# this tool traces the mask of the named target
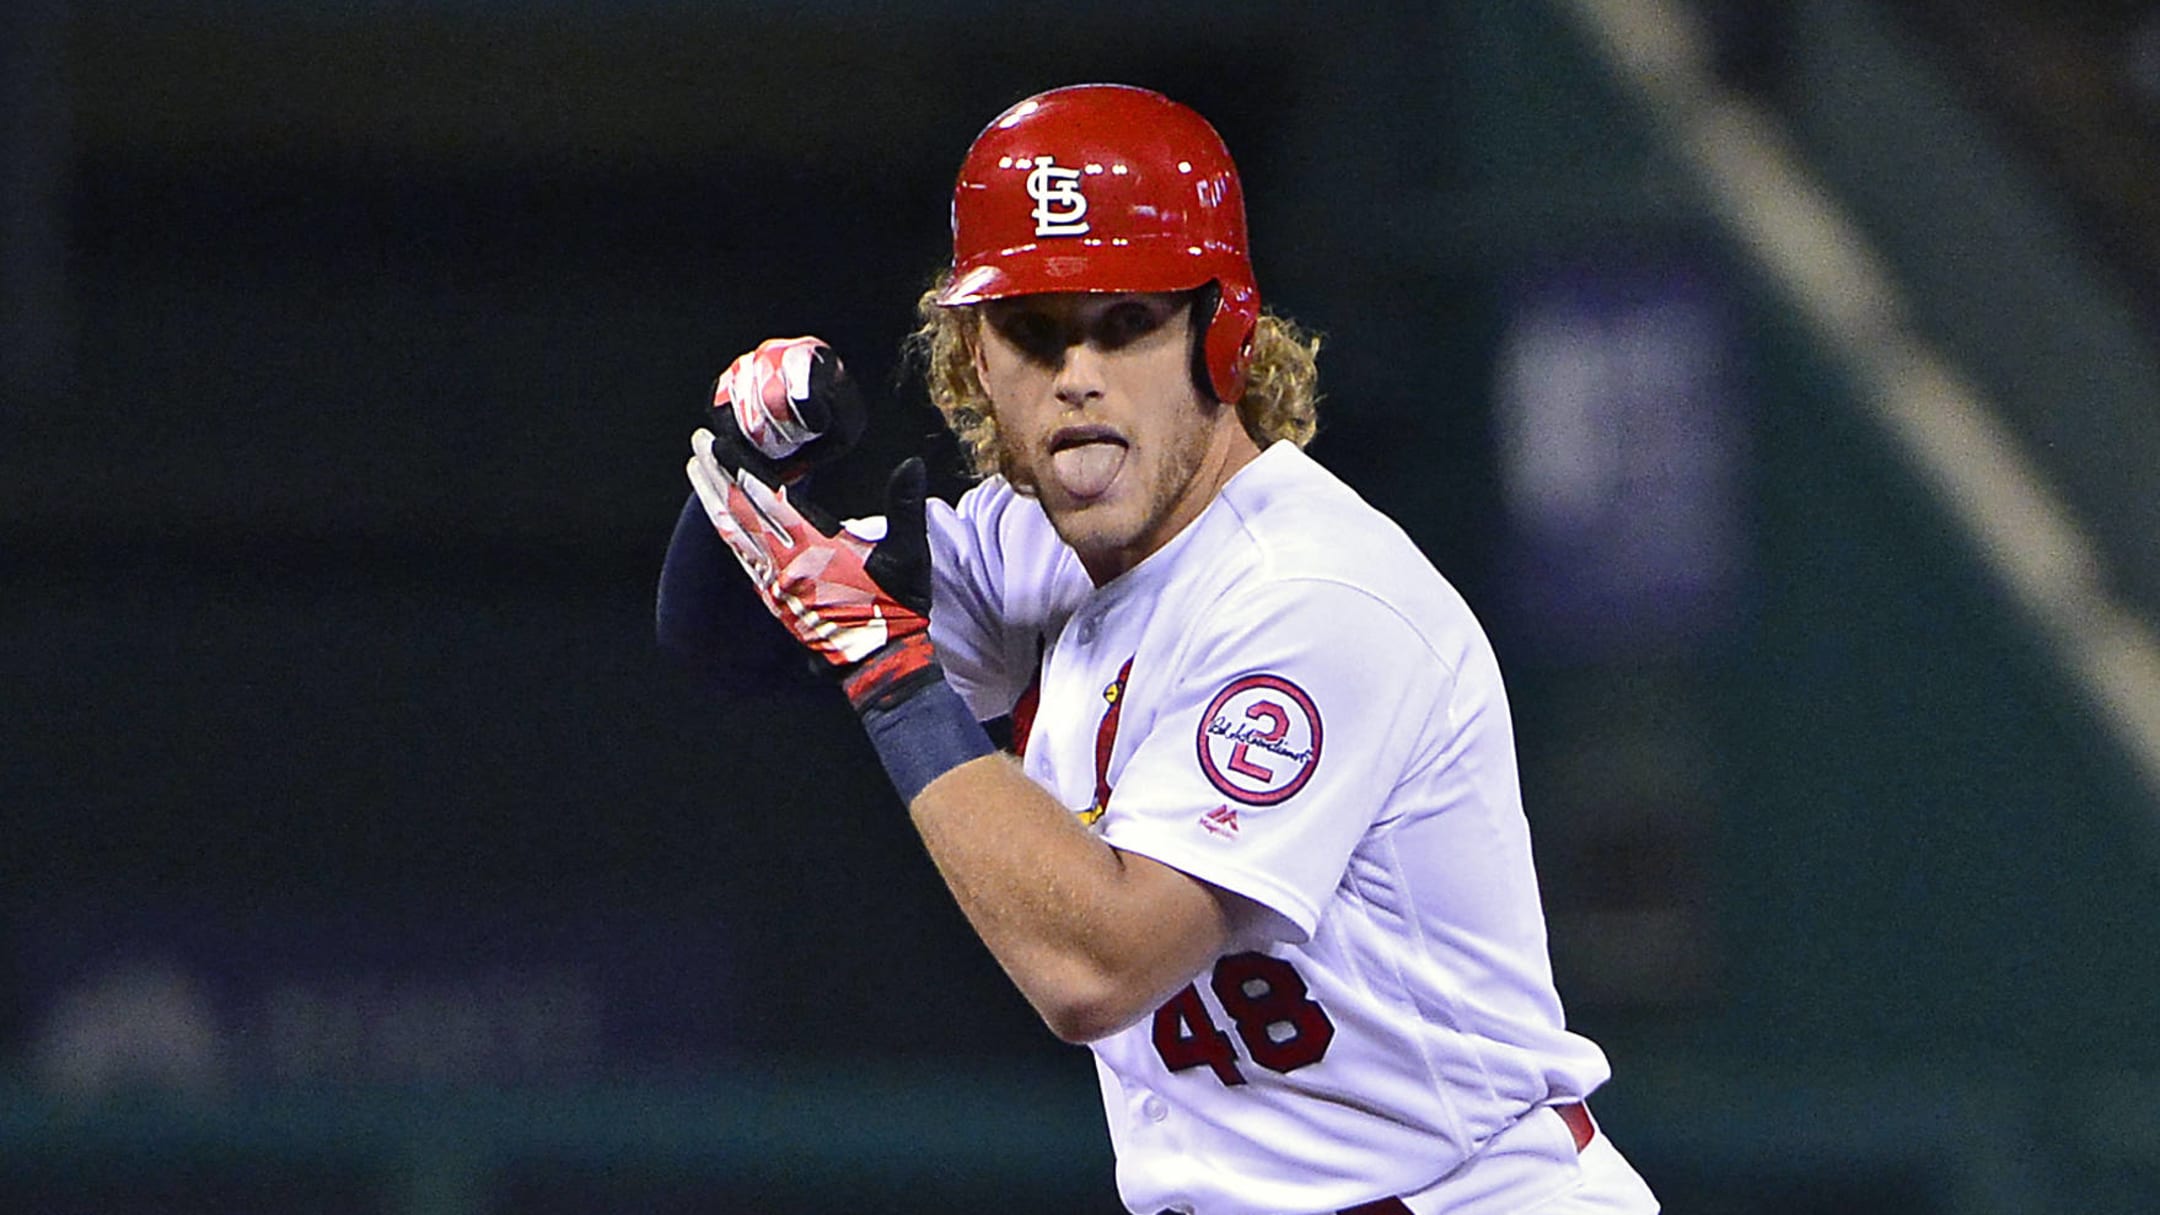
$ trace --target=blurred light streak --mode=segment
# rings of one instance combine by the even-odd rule
[[[1898,289],[1858,229],[1807,172],[1773,120],[1745,98],[1718,84],[1710,70],[1705,34],[1688,11],[1669,0],[1562,0],[1596,40],[1623,80],[1636,89],[1704,189],[1719,219],[1778,284],[1861,388],[1862,403],[1954,516],[2002,586],[2022,608],[2131,760],[2154,798],[2153,844],[2160,848],[2160,636],[2109,590],[2104,559],[1984,400],[1910,325]]]

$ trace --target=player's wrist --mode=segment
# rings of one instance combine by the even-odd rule
[[[903,804],[910,804],[925,787],[950,770],[997,750],[985,730],[933,661],[912,676],[913,690],[886,703],[858,707],[868,736]]]

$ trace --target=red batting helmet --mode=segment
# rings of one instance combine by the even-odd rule
[[[1242,394],[1252,335],[1261,305],[1249,255],[1242,190],[1234,163],[1216,130],[1194,111],[1150,90],[1115,84],[1085,84],[1052,90],[1022,101],[994,120],[972,144],[957,179],[952,208],[954,247],[951,282],[936,300],[940,305],[961,305],[1023,294],[1055,292],[1177,292],[1216,284],[1218,299],[1202,340],[1202,355],[1215,397],[1234,403]]]

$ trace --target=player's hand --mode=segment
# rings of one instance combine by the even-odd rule
[[[863,399],[836,353],[822,339],[809,336],[768,340],[733,361],[713,383],[708,425],[714,435],[714,455],[728,473],[746,470],[770,486],[796,483],[812,468],[840,456],[858,440],[867,422]]]
[[[770,612],[837,675],[857,711],[893,707],[939,677],[928,635],[931,575],[925,516],[925,470],[919,457],[904,462],[894,471],[887,488],[886,516],[838,524],[806,501],[791,501],[786,488],[773,488],[745,469],[729,472],[718,459],[714,435],[701,429],[695,436],[687,471],[711,522],[751,579]]]

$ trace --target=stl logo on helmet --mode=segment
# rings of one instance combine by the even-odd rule
[[[1026,180],[1026,190],[1036,204],[1031,213],[1036,222],[1035,234],[1044,237],[1085,235],[1090,229],[1085,219],[1088,203],[1080,188],[1082,176],[1081,169],[1056,165],[1052,157],[1046,155],[1034,158],[1034,166]]]

